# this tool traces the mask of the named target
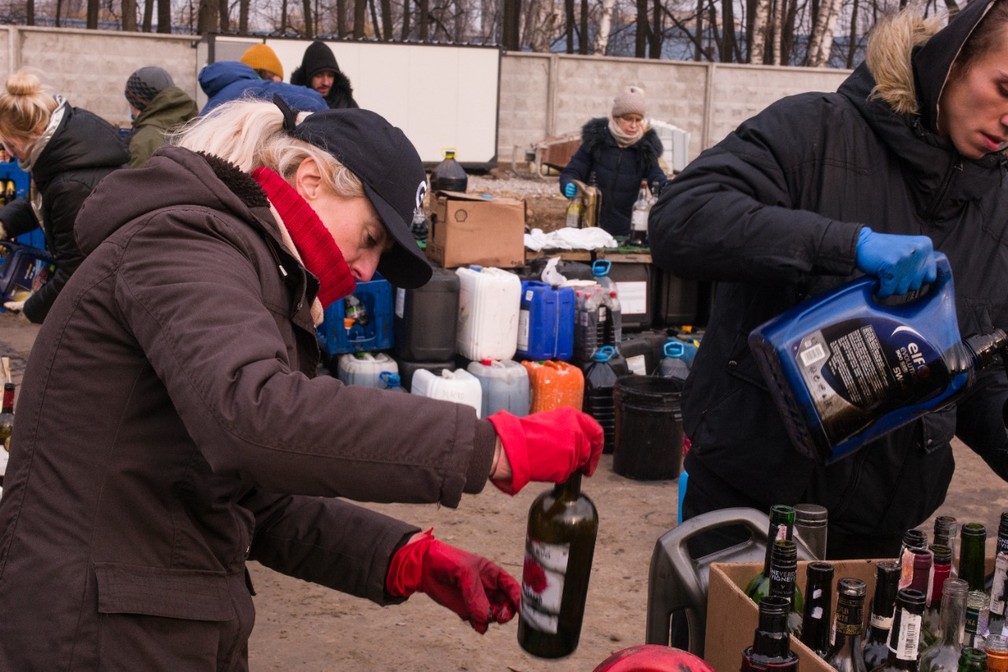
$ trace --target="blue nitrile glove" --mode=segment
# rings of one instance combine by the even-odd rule
[[[572,198],[576,195],[577,191],[577,186],[573,182],[569,182],[563,186],[563,194],[568,198]]]
[[[863,227],[860,231],[856,249],[856,265],[863,273],[880,278],[880,287],[877,293],[882,298],[894,295],[902,295],[912,291],[919,290],[922,285],[936,281],[936,265],[932,241],[928,236],[907,235],[875,233],[868,227]]]

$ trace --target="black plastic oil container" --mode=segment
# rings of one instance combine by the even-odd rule
[[[664,354],[664,347],[669,337],[664,331],[648,331],[625,335],[618,347],[618,351],[624,358],[629,372],[640,375],[651,375],[656,371]]]
[[[394,332],[394,351],[397,356],[407,360],[422,362],[440,362],[453,359],[455,355],[460,283],[456,273],[440,268],[434,268],[430,282],[417,289],[396,288],[393,320]]]
[[[468,177],[465,171],[455,158],[455,150],[446,150],[444,160],[433,169],[430,179],[431,189],[435,191],[450,191],[463,192],[467,191]]]
[[[653,376],[630,375],[619,379],[613,389],[615,413],[615,443],[613,455],[613,472],[637,480],[660,480],[677,478],[680,474],[683,436],[680,402],[683,380]]]
[[[648,263],[637,263],[620,262],[612,263],[607,276],[615,283],[621,307],[623,332],[644,330],[652,327],[654,319],[652,266]]]
[[[616,353],[612,346],[604,346],[593,354],[593,361],[584,367],[584,393],[582,410],[592,416],[604,429],[604,445],[603,452],[607,454],[612,453],[615,445],[615,410],[613,396],[613,389],[620,376],[610,362]]]

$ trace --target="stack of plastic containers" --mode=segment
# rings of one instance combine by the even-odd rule
[[[516,353],[521,291],[521,281],[516,274],[498,268],[473,266],[456,269],[460,283],[457,334],[457,352],[468,360],[479,361],[484,359],[511,360]]]
[[[459,278],[454,272],[435,267],[431,280],[425,286],[415,289],[396,288],[393,320],[395,341],[394,352],[403,386],[409,391],[415,371],[427,370],[437,374],[443,370],[455,368],[456,339],[459,299]]]
[[[485,359],[478,362],[471,362],[466,369],[479,381],[482,390],[481,417],[485,418],[501,410],[505,410],[516,416],[524,416],[528,414],[530,406],[530,391],[528,373],[525,367],[513,360],[497,360]]]
[[[417,395],[469,405],[475,409],[477,414],[481,414],[482,408],[482,389],[479,381],[471,374],[463,369],[453,370],[442,370],[438,376],[427,369],[420,369],[414,373],[410,392]]]
[[[521,280],[521,293],[516,352],[519,357],[527,359],[552,359],[569,360],[573,354],[574,345],[575,291],[569,287],[553,287],[546,282]]]

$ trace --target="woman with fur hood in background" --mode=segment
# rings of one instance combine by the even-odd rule
[[[602,197],[599,225],[613,236],[627,236],[630,232],[630,216],[642,182],[660,189],[668,179],[658,163],[663,150],[662,144],[655,131],[647,125],[645,95],[643,89],[630,85],[614,99],[609,117],[601,117],[590,120],[582,129],[582,144],[560,175],[560,190],[568,199],[576,196],[576,180],[597,186]]]
[[[956,464],[950,442],[956,436],[1003,478],[1008,478],[1008,438],[1002,418],[1008,381],[1001,365],[979,371],[969,393],[954,404],[898,428],[829,466],[802,455],[792,444],[746,339],[754,328],[797,303],[862,274],[878,278],[877,296],[901,296],[936,279],[936,250],[946,254],[953,273],[958,327],[963,338],[1008,328],[1008,158],[1008,0],[974,0],[941,29],[939,21],[923,19],[914,5],[875,26],[864,61],[834,93],[803,93],[772,104],[701,155],[668,185],[649,215],[649,240],[654,263],[679,276],[717,282],[711,317],[683,393],[684,428],[693,442],[685,463],[690,478],[683,505],[683,518],[726,507],[747,506],[767,512],[772,504],[817,503],[829,509],[828,557],[896,557],[904,531],[922,524],[942,504]]]

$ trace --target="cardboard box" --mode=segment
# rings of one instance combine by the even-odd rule
[[[526,216],[525,200],[491,197],[487,195],[447,191],[439,191],[431,196],[429,235],[426,250],[429,259],[447,269],[472,264],[505,268],[514,268],[524,265],[524,235]]]
[[[742,650],[752,645],[754,632],[758,622],[758,607],[743,590],[751,578],[762,570],[762,563],[714,563],[710,565],[704,659],[718,672],[729,672],[740,669]],[[865,608],[866,621],[874,589],[875,560],[852,560],[848,561],[833,561],[834,571],[833,612],[835,616],[835,584],[840,578],[853,577],[864,580],[867,585]],[[819,658],[796,638],[791,637],[791,649],[799,656],[799,669],[803,672],[835,672],[834,668]],[[802,560],[798,564],[797,581],[804,595],[807,562]]]

